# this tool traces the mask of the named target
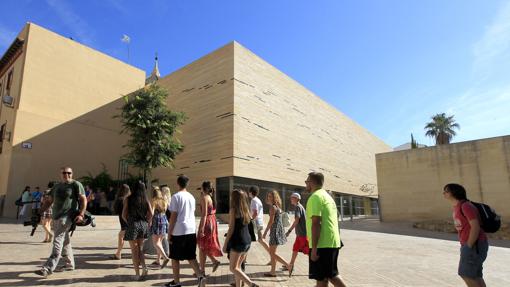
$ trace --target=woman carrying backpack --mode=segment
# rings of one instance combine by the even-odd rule
[[[29,204],[32,200],[32,198],[30,190],[30,186],[26,186],[21,195],[21,201],[22,207],[18,217],[24,220],[27,215],[27,213],[30,209],[31,204]]]

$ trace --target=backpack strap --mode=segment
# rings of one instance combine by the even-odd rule
[[[78,184],[74,179],[73,182],[73,196],[75,200],[79,201],[79,188]]]
[[[468,202],[471,202],[468,200],[463,200],[465,201],[461,202],[460,207],[460,212],[463,217],[467,220],[469,221],[465,215],[463,211],[463,205]]]

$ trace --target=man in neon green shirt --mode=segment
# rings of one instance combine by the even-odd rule
[[[324,177],[322,173],[316,172],[310,172],[305,182],[307,191],[312,193],[307,202],[306,209],[306,221],[307,235],[311,250],[309,256],[309,279],[315,279],[317,283],[316,287],[327,286],[329,280],[334,286],[341,287],[346,286],[339,276],[337,264],[338,260],[338,254],[340,247],[340,238],[338,226],[338,221],[336,205],[332,197],[322,188],[324,181]]]

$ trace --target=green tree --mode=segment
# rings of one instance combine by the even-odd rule
[[[411,149],[415,149],[418,148],[418,145],[415,139],[414,138],[412,132],[411,134]]]
[[[452,139],[456,134],[455,129],[460,129],[460,124],[456,123],[453,116],[447,116],[446,113],[440,113],[433,116],[431,122],[427,123],[425,127],[426,133],[425,135],[434,138],[436,142],[436,145],[449,144]]]
[[[128,148],[129,152],[124,156],[130,164],[141,169],[143,172],[144,181],[147,182],[147,176],[151,174],[152,169],[159,167],[173,167],[173,161],[176,155],[182,151],[184,147],[181,143],[175,136],[178,132],[178,127],[182,125],[186,119],[185,113],[179,112],[174,112],[169,110],[166,104],[166,99],[168,95],[167,90],[155,84],[151,84],[137,91],[130,95],[124,97],[126,102],[121,109],[121,114],[115,117],[120,117],[123,128],[121,132],[128,134],[130,138],[124,146]]]

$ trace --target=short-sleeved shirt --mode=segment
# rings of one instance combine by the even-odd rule
[[[460,201],[455,207],[454,205],[453,218],[455,227],[458,233],[460,243],[463,245],[467,243],[471,227],[469,223],[470,220],[477,219],[480,223],[480,219],[479,215],[478,210],[471,202],[467,201]],[[487,237],[483,229],[480,229],[478,240],[483,241],[487,240]],[[461,209],[462,207],[462,213]]]
[[[296,236],[306,236],[307,232],[306,231],[306,214],[305,209],[299,202],[296,206],[295,211],[295,217],[299,218],[299,221],[296,227],[295,228]]]
[[[79,204],[78,195],[83,195],[85,194],[83,186],[80,182],[74,180],[69,183],[63,182],[56,184],[52,189],[50,193],[53,199],[52,216],[53,219],[59,219],[68,216],[68,217],[72,216],[74,212],[78,210]]]
[[[331,196],[323,189],[319,189],[312,193],[312,194],[308,199],[306,207],[306,229],[309,242],[309,247],[312,248],[312,216],[317,216],[321,217],[321,225],[319,241],[316,248],[340,248],[340,238],[338,226],[338,220],[336,204]]]
[[[257,212],[256,222],[258,226],[263,226],[263,206],[261,201],[258,197],[254,197],[251,201],[250,205],[251,213],[252,215],[253,213],[253,211],[256,210]]]
[[[32,200],[35,201],[32,205],[33,210],[34,209],[37,209],[41,207],[41,201],[42,193],[39,191],[34,191],[32,194]]]
[[[171,235],[178,236],[192,234],[196,233],[195,212],[195,199],[193,195],[187,191],[179,191],[172,196],[170,205],[169,210],[173,213],[177,213],[177,217],[173,231]]]
[[[22,201],[23,203],[32,201],[32,194],[28,191],[24,191],[22,194]]]
[[[34,191],[32,194],[33,201],[40,201],[42,196],[42,193],[39,191]]]

